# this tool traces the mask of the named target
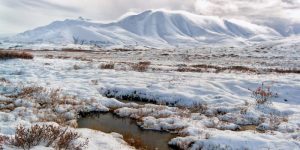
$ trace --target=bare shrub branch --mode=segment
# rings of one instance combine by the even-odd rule
[[[258,88],[254,90],[250,90],[253,98],[256,100],[256,104],[260,105],[261,104],[270,104],[272,103],[271,98],[276,97],[279,95],[271,90],[272,86],[272,84],[268,85],[265,85],[263,82]]]
[[[72,131],[68,130],[68,128],[64,129],[58,126],[50,125],[34,125],[29,128],[25,128],[25,127],[21,125],[16,128],[16,132],[14,136],[13,137],[9,139],[9,144],[24,149],[29,149],[35,146],[39,145],[43,145],[47,147],[53,147],[59,149],[64,149],[66,150],[71,149],[69,150],[74,149],[79,150],[85,148],[88,144],[88,139],[87,139],[83,142],[77,142],[78,144],[75,143],[75,141],[82,137],[79,133]]]

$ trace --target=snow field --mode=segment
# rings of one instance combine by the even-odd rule
[[[48,118],[47,122],[57,121],[56,118],[66,118],[65,124],[75,122],[77,110],[94,111],[107,111],[111,108],[115,109],[115,113],[121,116],[135,118],[141,127],[154,130],[163,130],[178,133],[183,136],[171,140],[170,144],[183,148],[199,149],[197,148],[214,149],[222,148],[231,149],[261,149],[265,148],[276,149],[299,149],[299,127],[300,113],[299,108],[300,78],[298,74],[264,74],[258,75],[243,73],[222,73],[216,74],[212,73],[166,72],[158,73],[149,71],[145,72],[107,70],[99,68],[99,63],[69,59],[48,59],[37,57],[32,60],[14,60],[0,61],[0,77],[7,80],[0,83],[1,117],[0,133],[4,135],[13,135],[15,127],[20,123],[29,126],[35,122],[41,122],[41,118]],[[89,137],[91,141],[88,148],[103,147],[110,149],[120,148],[124,143],[119,136],[112,135],[85,129],[75,129],[85,137]],[[279,96],[272,99],[273,103],[269,105],[256,105],[249,89],[254,90],[263,82],[274,83],[272,88]],[[20,94],[25,87],[44,87],[48,89],[61,89],[61,97],[68,95],[63,101],[55,103],[53,109],[49,109],[37,102],[49,103],[50,92],[35,93],[15,98],[10,96]],[[132,95],[156,102],[158,105],[149,104],[139,105],[131,103],[125,104],[116,100],[128,95]],[[254,130],[237,131],[245,125],[254,125],[265,132],[261,133]],[[106,98],[108,91],[110,96],[116,98]],[[131,149],[128,146],[121,149]],[[172,107],[171,103],[178,107]],[[57,117],[58,114],[64,117]],[[78,64],[78,68],[73,67]],[[168,102],[169,106],[165,106]]]

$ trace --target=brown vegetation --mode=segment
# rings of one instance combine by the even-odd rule
[[[268,72],[283,73],[293,73],[300,74],[300,69],[295,68],[289,69],[281,69],[275,68],[277,69],[268,69]]]
[[[3,149],[3,144],[4,146],[5,142],[6,144],[9,139],[9,137],[1,135],[0,136],[0,149]]]
[[[10,138],[8,143],[11,145],[22,148],[23,149],[29,149],[35,146],[43,144],[47,147],[52,147],[58,149],[64,149],[66,150],[71,149],[69,150],[74,149],[78,150],[82,149],[88,145],[88,138],[87,140],[86,138],[84,142],[79,142],[79,140],[77,144],[73,141],[75,141],[81,138],[81,136],[77,132],[68,130],[68,128],[63,128],[58,126],[50,125],[34,125],[29,128],[25,128],[25,127],[21,125],[16,128],[16,132],[14,136]]]
[[[112,62],[108,63],[102,64],[99,66],[99,68],[104,69],[114,69],[115,64]]]
[[[205,114],[205,113],[208,109],[208,105],[206,104],[194,103],[192,107],[189,108],[189,109],[192,113],[196,113]]]
[[[69,125],[69,121],[76,118],[68,118],[63,114],[58,112],[54,109],[51,108],[55,108],[60,105],[70,105],[75,108],[80,108],[78,107],[83,106],[82,102],[78,101],[74,96],[65,96],[61,94],[61,90],[59,89],[48,89],[41,87],[34,86],[30,87],[24,87],[19,93],[12,95],[7,95],[7,97],[17,99],[26,99],[27,101],[31,101],[37,104],[39,104],[33,108],[38,110],[43,109],[48,109],[50,110],[46,113],[42,113],[45,114],[39,117],[39,121],[42,122],[55,122],[61,125]],[[16,105],[11,102],[7,101],[9,102],[5,102],[5,107],[2,107],[0,110],[6,110],[10,111],[15,109]]]
[[[177,69],[178,72],[213,72],[217,73],[227,71],[247,72],[254,73],[266,72],[267,73],[273,72],[276,73],[300,73],[300,70],[296,68],[284,69],[275,68],[263,69],[260,70],[255,68],[251,68],[244,66],[230,66],[226,67],[211,65],[202,64],[198,64],[196,65],[186,66],[182,66]]]
[[[256,69],[250,68],[243,66],[233,66],[225,67],[210,65],[199,64],[195,65],[192,65],[188,67],[180,67],[176,70],[179,72],[215,72],[217,73],[227,71],[231,71],[246,72],[250,72],[257,73],[258,71]]]
[[[134,64],[133,63],[132,68],[134,71],[143,72],[147,71],[151,63],[152,62],[146,61],[142,61],[144,62],[138,62],[140,63]]]
[[[44,88],[36,86],[32,86],[30,87],[25,87],[21,90],[22,91],[16,94],[17,95],[11,95],[7,97],[14,98],[27,98],[32,97],[34,93],[42,92],[44,89]]]
[[[10,51],[12,52],[8,51],[0,51],[0,59],[14,59],[18,58],[23,59],[33,59],[33,55],[31,53],[25,52],[18,52]]]
[[[272,103],[271,102],[271,98],[274,97],[278,96],[278,94],[273,92],[274,91],[271,91],[272,84],[270,85],[265,85],[263,82],[259,87],[252,91],[250,92],[252,92],[252,96],[255,100],[257,105],[262,104]]]

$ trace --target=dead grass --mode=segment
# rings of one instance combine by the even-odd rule
[[[3,149],[3,145],[7,143],[9,139],[9,137],[1,135],[0,136],[0,149]]]
[[[272,103],[271,99],[278,96],[279,95],[271,90],[272,86],[273,83],[272,83],[269,85],[265,85],[265,83],[262,83],[261,86],[260,86],[254,90],[250,90],[252,94],[252,96],[255,100],[257,105],[266,104],[270,104]]]
[[[134,71],[143,72],[147,71],[151,63],[152,62],[146,61],[142,61],[144,62],[140,62],[136,64],[134,64],[131,66]]]
[[[8,97],[13,98],[28,98],[32,97],[34,93],[38,93],[44,91],[42,90],[46,90],[42,87],[34,86],[30,86],[32,87],[24,87],[21,92],[15,95],[8,96]]]
[[[270,72],[277,73],[300,73],[300,70],[296,68],[282,69],[277,68],[273,69],[274,68],[259,70],[255,68],[251,68],[244,66],[231,66],[225,67],[213,65],[202,64],[198,64],[196,65],[186,66],[182,66],[177,69],[176,71],[181,72],[211,72],[218,73],[228,71],[230,72],[233,71],[247,73],[245,72],[252,73],[260,73],[260,71],[267,73],[272,73]]]
[[[259,72],[255,69],[243,66],[234,66],[224,67],[212,65],[200,64],[196,64],[198,65],[193,65],[184,67],[180,67],[176,70],[179,72],[213,72],[217,73],[226,71],[230,71],[245,72],[250,72],[255,73]]]
[[[112,62],[108,62],[110,63],[101,64],[99,67],[99,68],[104,69],[114,69],[115,64]]]
[[[205,113],[208,109],[208,108],[207,104],[206,104],[194,103],[196,104],[192,104],[194,105],[188,109],[193,113],[196,113],[205,114]]]
[[[0,59],[5,59],[3,60],[8,59],[18,59],[16,58],[25,59],[33,59],[33,55],[31,53],[27,52],[18,52],[10,51],[12,52],[8,51],[0,51]]]
[[[275,68],[277,69],[268,69],[268,72],[283,73],[293,73],[300,74],[300,69],[295,68],[285,69],[281,69]]]
[[[52,147],[56,149],[74,150],[80,150],[84,148],[88,145],[88,138],[87,140],[86,138],[84,142],[79,142],[79,140],[77,144],[75,144],[75,141],[82,137],[77,132],[68,130],[68,128],[63,128],[58,126],[50,125],[34,125],[29,128],[25,128],[24,126],[20,125],[16,128],[16,132],[13,137],[9,139],[9,144],[23,149],[26,150],[38,145],[43,145],[47,147]]]
[[[76,97],[72,96],[64,95],[61,94],[62,91],[59,89],[48,89],[41,87],[35,86],[31,86],[33,87],[25,87],[18,93],[14,95],[10,95],[6,97],[17,99],[22,99],[25,101],[30,101],[33,103],[37,104],[34,108],[38,110],[50,110],[47,112],[43,112],[44,115],[39,116],[39,121],[42,122],[55,122],[61,125],[68,125],[70,120],[74,119],[76,118],[66,118],[68,117],[64,115],[64,113],[57,112],[55,108],[58,106],[71,105],[75,110],[81,106],[83,107],[84,106],[81,101],[77,100]],[[16,107],[13,103],[9,102],[7,102],[6,104],[5,102],[5,107],[2,107],[1,110],[5,110],[10,111],[14,110]]]

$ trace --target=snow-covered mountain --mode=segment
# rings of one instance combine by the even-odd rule
[[[56,21],[48,25],[24,32],[11,37],[6,40],[7,42],[24,43],[30,43],[37,44],[41,43],[45,44],[49,43],[56,44],[88,44],[97,45],[103,47],[118,45],[148,46],[151,47],[168,47],[173,46],[186,47],[199,46],[205,44],[235,44],[259,41],[264,41],[272,39],[276,39],[284,36],[277,30],[270,27],[255,24],[240,20],[228,19],[224,19],[213,16],[203,16],[181,11],[150,10],[139,14],[134,15],[130,15],[111,23],[99,23],[81,18],[73,20],[69,19],[62,21]]]

